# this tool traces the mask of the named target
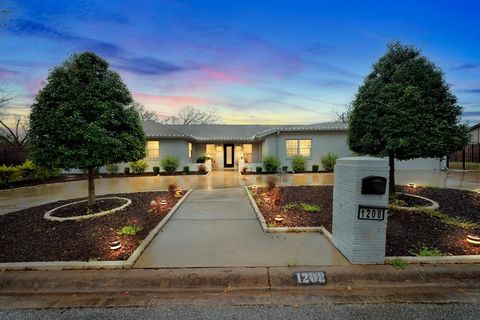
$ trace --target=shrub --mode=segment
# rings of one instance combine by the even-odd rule
[[[97,177],[100,173],[100,171],[98,167],[97,166],[94,170],[95,177],[96,175]]]
[[[180,162],[178,158],[173,156],[165,156],[161,161],[161,165],[164,170],[169,174],[174,174],[179,166],[180,164]]]
[[[183,169],[183,173],[187,175],[190,173],[190,167],[188,166],[184,166]]]
[[[319,165],[312,165],[312,172],[318,172],[319,170]]]
[[[304,157],[300,155],[297,155],[292,158],[292,168],[294,172],[299,173],[304,172],[306,167],[306,161]]]
[[[110,164],[106,165],[106,168],[108,172],[112,174],[116,174],[118,172],[119,168],[118,164],[114,163],[112,164]]]
[[[178,189],[178,185],[174,183],[170,184],[169,183],[168,190],[169,192],[173,192]]]
[[[256,173],[262,173],[263,169],[262,167],[257,166],[256,169]]]
[[[273,176],[268,176],[266,180],[267,188],[270,192],[271,191],[275,188],[277,181],[277,179]]]
[[[0,185],[5,185],[13,181],[15,176],[15,175],[19,174],[19,171],[17,167],[3,165],[1,166],[0,167]]]
[[[243,167],[241,172],[242,174],[246,174],[247,172],[247,167]]]
[[[154,174],[158,175],[160,171],[160,167],[156,166],[155,166],[151,169],[153,169]]]
[[[281,164],[277,157],[273,156],[266,156],[263,160],[263,167],[266,173],[276,173]]]
[[[31,160],[26,160],[22,165],[18,166],[18,169],[22,179],[28,180],[33,179],[35,179],[35,175],[37,170],[37,168]]]
[[[127,235],[132,236],[130,235],[135,235],[140,231],[142,230],[142,227],[137,226],[133,225],[125,225],[127,226],[123,226],[119,231],[118,234],[123,235]]]
[[[148,165],[147,161],[145,159],[141,159],[134,162],[130,163],[133,173],[144,173]]]
[[[320,207],[316,205],[307,203],[301,203],[301,207],[304,208],[302,209],[308,212],[316,212],[320,210]]]
[[[288,166],[282,166],[282,171],[283,173],[287,173],[288,171]]]
[[[336,154],[332,153],[327,153],[327,154],[321,157],[321,162],[324,170],[328,172],[332,172],[334,171],[334,167],[338,158],[338,157]]]
[[[196,160],[197,163],[205,163],[208,158],[207,156],[200,156],[202,157],[198,157]]]
[[[124,173],[127,174],[131,173],[130,172],[130,168],[129,167],[125,167],[124,169]]]
[[[197,169],[200,174],[206,174],[207,172],[206,166],[204,164],[200,164],[198,167],[198,169]]]

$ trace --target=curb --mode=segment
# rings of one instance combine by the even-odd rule
[[[176,212],[178,208],[185,200],[194,189],[189,189],[187,193],[176,203],[165,217],[160,221],[158,225],[153,228],[142,242],[130,256],[127,260],[117,261],[96,261],[92,262],[80,261],[62,261],[40,262],[22,262],[0,263],[0,271],[15,270],[36,270],[40,271],[49,270],[59,270],[82,269],[108,269],[131,268],[142,253],[158,233],[170,219],[172,215]]]
[[[225,292],[239,290],[278,290],[293,289],[310,290],[349,289],[354,288],[362,290],[370,288],[393,288],[458,287],[479,288],[480,265],[435,265],[424,266],[412,265],[403,270],[398,270],[390,266],[381,265],[357,266],[316,266],[293,268],[284,267],[226,268],[149,269],[86,270],[42,271],[32,272],[28,271],[0,272],[0,294],[23,294],[88,293],[141,292],[176,292],[188,290]],[[310,272],[308,271],[323,272],[326,278],[326,283],[322,285],[305,285],[297,283],[295,272]]]
[[[250,203],[254,210],[264,233],[284,233],[307,232],[318,232],[323,234],[328,240],[332,241],[332,234],[325,228],[323,226],[319,227],[268,227],[265,219],[263,216],[247,186],[244,187],[244,188],[250,201]]]

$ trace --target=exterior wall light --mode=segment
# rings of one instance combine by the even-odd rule
[[[467,243],[469,243],[471,245],[476,246],[480,246],[480,238],[479,236],[471,235],[467,235]]]

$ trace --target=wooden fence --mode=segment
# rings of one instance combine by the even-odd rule
[[[4,147],[0,147],[0,165],[4,164],[9,165],[16,165],[21,164],[27,159],[29,151],[28,148],[22,148]]]

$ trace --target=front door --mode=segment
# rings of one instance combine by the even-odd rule
[[[227,168],[233,168],[234,166],[234,145],[232,144],[224,144],[224,167]]]

